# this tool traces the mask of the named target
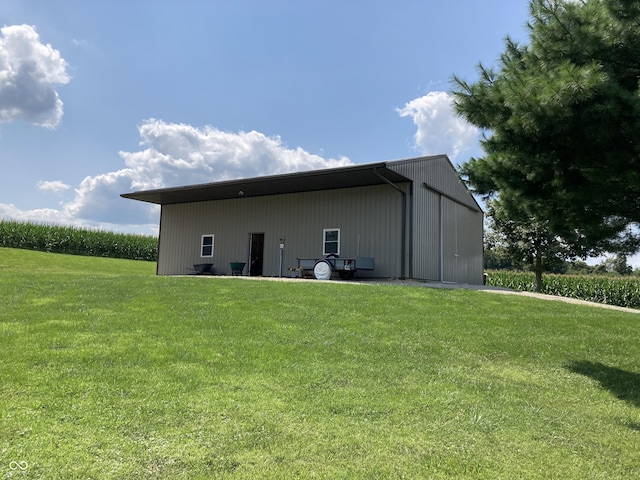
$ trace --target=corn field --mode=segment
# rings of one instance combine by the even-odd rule
[[[640,277],[583,276],[543,274],[542,293],[579,299],[624,307],[640,309]],[[535,274],[526,272],[498,271],[488,271],[487,276],[487,285],[502,287],[523,291],[535,291]]]
[[[57,253],[151,261],[157,261],[157,253],[158,241],[155,236],[127,234],[73,227],[57,226],[7,220],[0,220],[0,247],[18,248]]]

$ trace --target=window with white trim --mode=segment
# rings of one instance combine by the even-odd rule
[[[327,255],[331,254],[340,255],[340,228],[333,228],[331,229],[323,229],[323,255]]]
[[[201,244],[201,257],[213,257],[214,247],[214,234],[208,234],[202,235]]]

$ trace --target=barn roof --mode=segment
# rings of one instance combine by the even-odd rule
[[[352,166],[275,175],[186,186],[157,189],[121,194],[122,197],[161,205],[175,204],[215,200],[252,197],[335,189],[377,185],[410,181],[411,180],[387,167],[387,162],[379,162]]]

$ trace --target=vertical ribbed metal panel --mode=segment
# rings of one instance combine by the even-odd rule
[[[482,238],[482,214],[471,210],[446,198],[443,198],[443,281],[449,282],[481,284],[483,275]]]
[[[161,239],[158,266],[158,273],[162,275],[185,274],[194,263],[209,263],[208,259],[200,257],[200,241],[203,234],[214,234],[214,267],[217,273],[230,274],[229,262],[234,261],[248,262],[249,233],[265,233],[263,276],[279,276],[279,246],[281,236],[286,238],[283,259],[283,276],[289,276],[288,268],[297,266],[296,258],[322,258],[322,233],[324,228],[341,228],[341,257],[370,256],[375,258],[376,267],[374,272],[359,271],[359,276],[394,277],[400,276],[401,208],[401,195],[388,185],[262,197],[203,202],[163,206]]]
[[[458,229],[459,223],[457,217],[458,212],[457,208],[457,204],[446,198],[442,198],[443,229],[442,236],[443,241],[442,252],[442,268],[443,276],[442,280],[446,282],[461,282],[459,272],[460,268],[459,261]]]
[[[446,155],[435,156],[388,163],[387,167],[414,181],[412,200],[412,276],[419,279],[448,281],[466,283],[482,283],[483,269],[482,255],[483,213],[476,211],[477,204],[464,185]]]
[[[444,155],[420,158],[387,163],[388,168],[398,172],[414,181],[419,186],[426,184],[433,187],[458,201],[459,203],[473,207],[478,208],[477,204],[465,186],[460,179],[449,159]]]
[[[411,276],[418,279],[439,280],[440,276],[440,196],[430,191],[419,188],[414,188],[413,199],[414,203],[412,219],[413,225],[412,234],[413,262]]]

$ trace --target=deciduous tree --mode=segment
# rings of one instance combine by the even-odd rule
[[[562,264],[571,254],[571,249],[549,229],[549,222],[538,220],[530,216],[524,211],[517,213],[512,209],[507,212],[498,198],[488,203],[488,214],[490,234],[494,239],[496,245],[504,248],[514,264],[531,266],[536,276],[536,291],[540,292],[542,288],[542,277],[543,271],[551,270],[554,265]]]

